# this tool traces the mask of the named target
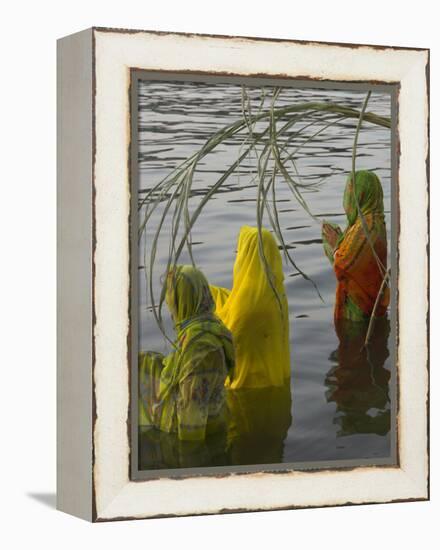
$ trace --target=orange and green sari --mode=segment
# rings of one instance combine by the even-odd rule
[[[333,265],[337,281],[336,299],[334,316],[335,320],[344,319],[355,321],[361,321],[369,318],[374,310],[376,299],[381,291],[375,315],[379,317],[385,316],[389,302],[389,287],[381,288],[387,269],[387,237],[384,217],[383,194],[381,183],[377,175],[369,171],[364,170],[356,172],[354,185],[350,174],[346,185],[343,202],[349,224],[343,233],[338,226],[332,226],[340,235],[335,246],[330,245],[323,232],[323,241],[325,253]]]

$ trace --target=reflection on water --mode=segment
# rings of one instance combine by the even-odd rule
[[[355,434],[376,434],[382,436],[386,435],[390,429],[390,404],[389,389],[390,371],[384,368],[384,364],[389,355],[387,345],[390,329],[388,319],[377,319],[368,348],[363,347],[367,330],[367,322],[337,321],[336,330],[339,340],[339,348],[329,357],[335,364],[328,372],[325,379],[325,383],[328,389],[326,393],[327,400],[336,404],[336,413],[333,421],[338,427],[337,437]]]
[[[292,402],[290,385],[280,387],[232,390],[227,390],[227,399],[229,420],[226,432],[208,436],[205,441],[196,443],[181,441],[173,434],[168,434],[155,429],[140,429],[139,452],[139,469],[183,468],[209,466],[264,464],[276,464],[283,461],[285,439],[292,422],[291,409]]]
[[[279,387],[232,390],[227,390],[228,420],[227,431],[209,436],[205,441],[196,443],[181,441],[173,434],[169,434],[153,429],[140,428],[139,449],[139,469],[144,470],[263,464],[277,464],[285,462],[285,446],[288,433],[293,429],[291,385],[287,385]],[[327,402],[336,404],[336,408],[330,420],[337,429],[336,438],[364,435],[388,436],[390,429],[390,397],[389,393],[390,371],[384,366],[389,356],[388,343],[390,324],[388,318],[376,319],[368,348],[363,347],[368,326],[365,322],[338,321],[335,326],[339,347],[329,355],[329,360],[332,365],[325,376],[324,383],[327,389],[325,395]],[[317,459],[313,452],[308,460],[313,461]],[[363,458],[360,449],[356,456]]]
[[[200,442],[182,441],[174,434],[170,434],[154,429],[149,429],[140,428],[139,433],[138,463],[140,470],[190,468],[208,466],[219,466],[228,465],[226,442],[226,432],[208,436],[205,440]]]
[[[283,462],[284,444],[287,434],[292,422],[291,407],[292,401],[290,384],[282,387],[242,389],[227,392],[227,402],[231,417],[229,425],[227,441],[230,464],[236,465],[259,464],[274,464]]]
[[[362,333],[333,326],[333,316],[336,282],[333,270],[323,253],[320,224],[310,217],[292,196],[291,192],[280,180],[276,198],[279,203],[279,221],[286,243],[296,262],[317,284],[323,300],[319,298],[312,285],[285,263],[284,269],[290,321],[291,387],[283,393],[273,389],[227,394],[232,418],[227,432],[198,445],[179,442],[171,436],[153,431],[141,431],[139,445],[140,469],[148,469],[263,463],[326,461],[356,459],[377,459],[389,457],[391,448],[388,384],[393,368],[388,352],[389,324],[377,323],[368,358],[361,350]],[[239,85],[141,81],[139,85],[139,197],[165,177],[181,162],[197,151],[213,133],[241,118],[241,89]],[[238,234],[242,225],[256,225],[256,162],[248,157],[206,205],[193,230],[194,258],[212,285],[230,288]],[[356,120],[344,120],[305,143],[320,127],[319,122],[296,137],[294,128],[285,137],[293,147],[304,144],[295,159],[304,184],[326,179],[322,186],[305,190],[308,206],[318,219],[345,225],[342,199],[347,175],[351,169],[353,141],[356,127]],[[364,123],[359,137],[357,168],[374,170],[382,180],[387,229],[391,228],[391,167],[390,130]],[[188,203],[192,213],[202,196],[238,157],[246,137],[239,134],[213,151],[198,165],[194,175],[194,187]],[[143,237],[139,250],[139,348],[168,354],[171,349],[156,325],[147,296]],[[360,110],[365,92],[283,88],[277,101],[277,107],[307,101],[334,101]],[[170,220],[158,241],[153,284],[158,297],[158,282],[165,269],[168,256]],[[373,91],[367,110],[390,117],[390,95]],[[163,212],[160,208],[152,216],[146,239],[150,242]],[[248,91],[257,109],[261,94],[261,88]],[[168,333],[172,336],[172,323],[165,310],[164,320]],[[190,258],[184,254],[180,261],[187,264]]]

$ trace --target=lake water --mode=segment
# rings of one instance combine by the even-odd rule
[[[226,444],[224,440],[213,441],[201,449],[187,449],[160,434],[140,433],[140,469],[148,469],[239,464],[263,464],[364,459],[376,460],[390,456],[390,415],[389,380],[392,367],[388,350],[389,324],[386,320],[376,325],[368,357],[359,351],[362,335],[348,341],[342,328],[334,326],[333,315],[336,282],[332,267],[323,253],[320,222],[310,216],[297,202],[281,179],[277,184],[277,200],[283,236],[298,266],[316,283],[322,296],[322,301],[313,286],[285,263],[285,282],[289,305],[292,371],[290,388],[230,393],[228,400],[235,419]],[[141,81],[139,91],[139,197],[200,148],[213,133],[242,117],[242,93],[239,85]],[[212,284],[231,288],[237,236],[242,225],[256,225],[255,160],[250,156],[206,205],[192,232],[194,259]],[[317,187],[303,192],[311,212],[319,218],[345,226],[342,198],[346,179],[351,169],[352,148],[357,120],[348,119],[328,128],[304,145],[295,156],[299,174],[303,183],[324,181]],[[364,122],[359,140],[356,169],[374,169],[383,183],[388,239],[390,234],[391,133],[389,129]],[[144,245],[150,243],[162,211],[159,207],[152,217],[140,245],[139,264],[139,349],[167,353],[171,349],[155,323],[146,290]],[[242,133],[218,147],[199,164],[194,179],[194,192],[189,204],[192,209],[197,205],[204,190],[209,189],[242,152],[246,133]],[[359,110],[366,92],[355,92],[284,88],[277,99],[276,107],[311,101],[336,102]],[[169,219],[159,240],[153,284],[159,297],[159,279],[165,269],[169,247]],[[373,92],[366,110],[389,117],[391,109],[390,95]],[[324,126],[322,122],[304,130],[290,142],[289,152]],[[255,114],[262,94],[260,87],[248,90]],[[267,87],[264,108],[269,109],[271,89]],[[173,335],[170,320],[164,312],[168,334]],[[308,123],[306,118],[287,135]],[[190,263],[185,252],[179,263]],[[255,127],[256,133],[266,126]]]

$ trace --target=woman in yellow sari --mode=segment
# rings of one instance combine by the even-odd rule
[[[235,354],[235,367],[226,380],[226,386],[231,389],[246,388],[259,388],[271,386],[283,386],[290,377],[290,361],[288,308],[285,290],[281,256],[275,239],[269,231],[262,228],[260,245],[258,228],[243,226],[239,234],[237,254],[233,272],[233,290],[211,286],[211,290],[216,306],[216,313],[233,335]]]
[[[234,354],[231,335],[222,322],[214,314],[214,302],[206,279],[202,272],[191,266],[177,266],[168,273],[166,284],[166,301],[171,313],[177,332],[175,351],[165,357],[156,352],[144,352],[139,354],[139,427],[155,427],[164,432],[176,434],[181,441],[203,441],[207,435],[218,432],[226,427],[225,379],[234,366]]]

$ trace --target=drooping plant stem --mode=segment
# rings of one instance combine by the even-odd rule
[[[390,269],[387,270],[378,256],[374,248],[365,218],[360,208],[359,202],[356,191],[355,181],[357,148],[358,140],[363,119],[364,114],[372,91],[369,91],[366,97],[359,117],[355,135],[352,153],[352,161],[351,180],[353,188],[353,194],[355,198],[357,212],[361,221],[361,225],[376,262],[379,270],[382,275],[382,281],[371,313],[364,343],[364,347],[367,347],[370,340],[374,325],[375,315],[385,288],[388,282],[390,274]]]
[[[164,332],[161,310],[165,296],[165,287],[162,286],[158,307],[155,303],[153,277],[159,240],[167,217],[171,216],[171,230],[166,271],[176,264],[186,246],[191,263],[196,263],[192,253],[192,230],[207,203],[221,190],[227,180],[240,169],[241,164],[247,157],[255,162],[256,169],[251,181],[255,185],[257,194],[256,221],[260,242],[259,247],[265,269],[268,269],[262,246],[262,230],[266,214],[269,224],[276,236],[286,259],[299,274],[313,285],[320,297],[318,288],[312,280],[297,264],[282,234],[277,203],[277,188],[282,184],[288,189],[294,199],[313,220],[319,221],[309,207],[303,195],[303,190],[316,187],[323,182],[302,183],[297,164],[297,153],[307,144],[328,128],[348,119],[358,119],[353,155],[353,170],[354,174],[357,142],[361,125],[364,122],[388,128],[392,127],[390,119],[366,111],[369,93],[361,111],[335,103],[307,102],[276,108],[276,102],[280,92],[279,88],[274,88],[269,109],[264,108],[265,92],[256,110],[252,109],[250,96],[243,87],[242,96],[242,118],[224,127],[209,137],[200,149],[187,158],[150,189],[146,189],[139,203],[139,210],[143,210],[138,233],[139,241],[145,233],[154,213],[163,205],[163,209],[151,239],[149,259],[147,255],[147,243],[145,238],[144,260],[146,281],[153,314],[160,329]],[[193,191],[194,176],[198,167],[205,157],[230,139],[241,136],[244,131],[246,135],[239,151],[238,158],[228,166],[214,184],[203,192],[199,202],[191,213],[189,204],[192,197],[201,193]],[[306,129],[316,124],[320,124],[319,128],[294,147],[289,147],[294,139],[302,137]],[[303,119],[310,119],[298,129],[291,130]]]
[[[386,270],[376,252],[373,244],[371,238],[365,218],[361,210],[358,197],[356,192],[355,179],[357,149],[359,135],[364,115],[371,93],[369,90],[366,97],[359,117],[355,135],[352,153],[352,163],[351,178],[353,189],[353,193],[355,200],[358,215],[361,221],[361,225],[374,257],[380,271],[383,277]]]
[[[387,285],[389,280],[390,275],[390,271],[389,267],[384,276],[378,293],[376,297],[372,312],[370,317],[365,339],[364,343],[364,347],[367,347],[369,343],[374,325],[375,317],[376,312],[380,302],[380,300]]]

